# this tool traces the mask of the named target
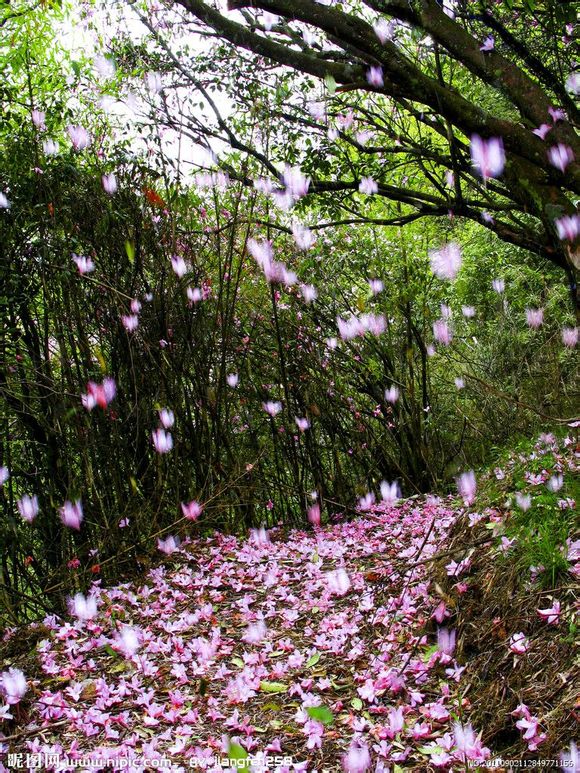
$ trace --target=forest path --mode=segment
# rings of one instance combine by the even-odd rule
[[[284,541],[276,532],[253,531],[248,541],[221,535],[188,543],[149,572],[144,582],[93,590],[99,609],[93,620],[48,621],[47,637],[37,647],[43,681],[37,681],[25,732],[6,744],[11,752],[40,754],[46,770],[59,769],[54,762],[82,756],[102,760],[133,759],[131,770],[149,770],[160,764],[175,772],[208,764],[207,770],[221,770],[225,759],[264,753],[271,759],[253,770],[306,771],[364,770],[370,753],[373,770],[388,770],[398,763],[406,769],[428,770],[464,756],[481,757],[480,744],[454,736],[453,725],[459,716],[467,724],[469,702],[460,698],[462,668],[453,660],[454,634],[449,630],[453,613],[428,581],[430,562],[461,511],[447,501],[429,498],[407,500],[394,507],[378,505],[356,519],[306,531],[292,531]],[[438,637],[434,614],[444,626]],[[286,765],[282,758],[291,758],[295,767]]]

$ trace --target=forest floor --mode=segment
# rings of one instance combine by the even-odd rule
[[[109,588],[92,587],[97,613],[77,605],[79,615],[7,631],[0,649],[4,668],[21,668],[27,679],[27,694],[3,713],[0,769],[74,770],[84,760],[97,771],[113,765],[134,771],[244,768],[259,771],[464,771],[501,758],[548,766],[562,764],[560,752],[574,756],[574,730],[578,717],[578,674],[574,675],[575,615],[580,564],[580,543],[569,540],[560,550],[567,567],[558,577],[557,587],[544,591],[532,571],[523,576],[518,561],[518,538],[509,536],[516,505],[504,497],[510,488],[536,497],[555,475],[571,476],[578,458],[577,443],[547,436],[524,455],[513,454],[481,483],[476,501],[468,508],[456,498],[412,498],[393,507],[380,503],[355,518],[304,531],[255,530],[246,540],[222,535],[188,541],[138,581]]]

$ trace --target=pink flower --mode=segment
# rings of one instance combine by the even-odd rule
[[[295,220],[292,225],[292,232],[294,240],[298,248],[302,250],[307,250],[311,248],[316,241],[316,237],[311,230],[305,227]]]
[[[0,466],[0,486],[3,486],[5,482],[9,479],[10,476],[8,468],[5,466]]]
[[[60,510],[60,516],[64,525],[75,530],[79,530],[84,517],[83,514],[82,504],[80,500],[76,500],[74,503],[67,500]]]
[[[71,601],[71,613],[80,620],[86,621],[95,617],[97,613],[97,603],[95,598],[91,596],[86,597],[81,593],[77,593]]]
[[[382,281],[378,279],[369,279],[368,281],[372,295],[376,295],[384,289],[384,285]]]
[[[274,417],[281,412],[282,408],[282,404],[277,401],[267,401],[262,404],[263,409],[272,417]]]
[[[455,649],[456,639],[456,630],[449,631],[447,628],[439,628],[437,632],[437,646],[439,651],[448,658],[452,656]]]
[[[572,150],[569,146],[559,143],[559,144],[551,147],[548,151],[548,158],[552,166],[553,166],[562,172],[564,172],[566,168],[574,159],[574,155]]]
[[[170,409],[165,408],[159,411],[159,416],[161,425],[166,429],[171,428],[174,424],[175,419],[174,414]]]
[[[560,120],[565,120],[567,114],[561,108],[557,108],[549,107],[548,111],[554,123]]]
[[[302,295],[306,303],[312,303],[318,297],[318,293],[316,289],[313,285],[307,284],[300,284],[300,290]]]
[[[184,260],[181,256],[172,256],[171,259],[172,268],[175,274],[180,278],[184,276],[188,270],[187,266]]]
[[[226,376],[226,381],[228,385],[232,388],[234,388],[238,385],[239,381],[239,377],[237,373],[231,373]]]
[[[295,417],[295,421],[298,428],[301,432],[305,432],[310,426],[310,422],[307,418],[299,417]]]
[[[250,644],[256,644],[262,641],[267,636],[268,630],[263,620],[259,620],[254,624],[249,625],[242,637],[242,640]]]
[[[203,294],[201,289],[197,287],[193,288],[189,286],[186,291],[187,296],[188,300],[192,303],[196,303],[200,302],[203,298]]]
[[[351,582],[349,576],[343,568],[338,569],[327,573],[327,581],[330,592],[336,595],[343,596],[351,588]]]
[[[578,339],[578,328],[574,327],[574,328],[563,327],[561,336],[563,344],[569,348],[573,348],[577,345]]]
[[[450,616],[450,612],[448,611],[444,601],[441,601],[435,609],[431,616],[440,624],[442,623],[445,618]]]
[[[167,432],[162,428],[157,428],[152,434],[152,440],[156,451],[160,454],[165,454],[172,450],[173,446],[173,439],[171,433]]]
[[[252,529],[250,531],[250,536],[249,541],[259,547],[267,547],[271,545],[270,537],[268,531],[263,527]],[[266,504],[268,509],[273,509]],[[272,505],[273,508],[273,502]]]
[[[471,561],[466,558],[459,562],[459,563],[452,559],[448,565],[447,563],[446,568],[448,576],[457,577],[461,574],[469,569],[471,565]],[[457,587],[459,591],[459,583],[456,587]]]
[[[248,250],[257,263],[263,268],[272,261],[273,258],[272,241],[265,241],[259,242],[254,239],[249,239],[247,245]]]
[[[17,501],[17,507],[22,518],[30,524],[36,517],[39,511],[38,497],[35,495],[30,496],[25,494],[22,498]]]
[[[109,173],[102,176],[102,185],[104,190],[107,194],[112,195],[117,191],[117,181],[115,176],[113,173]]]
[[[449,345],[453,337],[452,332],[447,321],[443,319],[439,319],[433,323],[433,333],[435,340],[444,345]]]
[[[554,221],[559,239],[569,241],[574,241],[580,233],[580,215],[573,215],[569,216],[565,216]]]
[[[23,672],[16,668],[12,668],[0,674],[0,691],[8,705],[16,705],[26,693],[28,688],[25,676]]]
[[[516,727],[522,731],[523,739],[527,741],[529,751],[535,751],[538,745],[542,743],[546,739],[546,735],[540,732],[538,717],[528,715],[520,718],[516,723]]]
[[[324,725],[316,720],[309,720],[304,724],[303,731],[308,737],[307,744],[307,749],[321,748],[322,742],[322,738],[324,734]]]
[[[465,505],[468,506],[474,502],[477,485],[474,471],[472,470],[462,474],[458,477],[457,482],[458,491],[463,500]]]
[[[370,492],[365,495],[359,499],[358,505],[361,511],[367,511],[371,508],[375,501],[374,493]]]
[[[87,130],[80,126],[69,125],[67,128],[68,133],[74,149],[78,151],[86,149],[91,144],[91,139]]]
[[[137,315],[121,315],[121,322],[124,328],[129,332],[134,332],[137,327],[138,327],[139,323],[139,319]]]
[[[495,41],[493,35],[488,35],[479,49],[483,52],[488,52],[493,50],[495,45]]]
[[[393,22],[389,22],[384,19],[379,19],[375,24],[373,28],[376,35],[380,42],[383,44],[388,40],[392,38],[393,34]]]
[[[561,612],[561,606],[559,601],[555,601],[552,606],[553,607],[542,609],[537,609],[538,615],[550,625],[554,625],[558,624]]]
[[[97,405],[104,409],[114,398],[116,394],[116,385],[114,379],[107,377],[103,379],[102,384],[98,384],[92,381],[88,381],[86,394],[81,395],[81,400],[84,407],[90,411]]]
[[[398,400],[400,396],[400,392],[397,386],[393,385],[385,391],[385,400],[391,404],[395,404]]]
[[[119,650],[128,658],[136,654],[140,647],[140,641],[141,633],[140,629],[125,625],[122,628],[116,641],[116,644]]]
[[[41,111],[37,109],[33,109],[31,114],[33,125],[38,129],[42,131],[46,129],[45,123],[45,119],[46,115],[44,111]]]
[[[371,66],[368,71],[366,78],[369,85],[376,87],[381,87],[384,85],[383,72],[382,67],[378,66]]]
[[[186,504],[182,502],[181,506],[182,512],[185,518],[192,520],[197,520],[203,511],[203,505],[194,500],[193,500]]]
[[[301,198],[307,194],[309,188],[310,180],[303,175],[299,167],[291,167],[287,165],[282,176],[282,179],[286,189],[290,196],[295,200]]]
[[[486,759],[490,756],[490,750],[482,746],[480,735],[476,735],[471,725],[464,726],[457,722],[453,726],[455,742],[457,747],[459,759],[463,761],[469,760],[482,761]]]
[[[75,263],[80,274],[83,275],[91,272],[95,270],[95,265],[91,258],[83,256],[79,256],[73,253],[72,258]]]
[[[568,77],[565,85],[567,91],[571,94],[580,94],[580,72],[572,72]]]
[[[453,280],[457,274],[461,266],[462,262],[461,250],[458,244],[452,242],[437,250],[433,250],[429,252],[432,272],[439,278]]]
[[[505,282],[502,278],[497,278],[492,281],[492,287],[495,292],[499,294],[502,294],[505,290]]]
[[[307,513],[309,522],[315,526],[319,526],[321,519],[321,513],[320,506],[317,502],[309,508]]]
[[[164,540],[158,538],[157,542],[157,546],[159,550],[167,555],[169,555],[174,552],[179,548],[179,538],[170,535]]]
[[[530,328],[537,329],[542,325],[543,321],[543,309],[526,309],[526,317],[527,323]]]
[[[370,177],[363,177],[359,185],[359,192],[369,195],[376,194],[378,191],[378,184]]]
[[[537,136],[541,138],[540,139],[544,140],[548,133],[552,128],[552,126],[542,123],[540,127],[531,131]]]
[[[402,707],[399,707],[395,709],[391,709],[389,713],[389,722],[388,729],[389,737],[392,738],[396,735],[401,732],[404,726],[404,717]]]
[[[397,481],[390,483],[382,481],[380,485],[381,499],[390,507],[394,507],[401,495],[400,487]]]
[[[465,318],[471,318],[475,316],[475,311],[474,307],[470,306],[462,306],[462,313]]]
[[[484,179],[497,177],[502,173],[505,163],[505,155],[502,138],[491,138],[487,140],[483,139],[475,133],[471,138],[470,149],[471,157],[473,165],[478,172]]]
[[[524,654],[529,648],[529,641],[523,632],[518,632],[513,635],[510,639],[510,650],[517,654]]]
[[[346,754],[342,757],[342,766],[344,773],[366,773],[371,764],[370,754],[367,746],[362,739],[353,739]]]
[[[560,473],[555,475],[551,476],[546,485],[549,490],[555,493],[560,490],[563,485],[563,477]]]
[[[515,495],[516,502],[518,507],[525,512],[531,507],[531,496],[517,492]]]
[[[376,694],[376,690],[372,679],[366,679],[365,683],[361,687],[357,688],[357,692],[362,699],[371,703],[375,700]]]
[[[49,138],[43,142],[43,151],[45,155],[49,156],[53,156],[57,155],[59,150],[59,146],[57,142]]]

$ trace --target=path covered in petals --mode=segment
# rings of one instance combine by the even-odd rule
[[[494,755],[484,744],[486,728],[478,728],[468,683],[473,679],[457,641],[458,612],[475,589],[473,573],[511,548],[514,541],[501,536],[509,512],[486,506],[479,512],[467,512],[457,499],[427,497],[374,505],[354,519],[303,531],[253,530],[247,540],[218,534],[208,539],[186,540],[140,581],[105,589],[94,583],[89,595],[71,598],[69,619],[49,618],[37,630],[40,636],[26,675],[13,668],[2,675],[4,738],[0,737],[0,750],[9,754],[38,755],[45,770],[74,770],[84,758],[96,769],[125,764],[132,770],[222,770],[252,762],[251,770],[302,771],[458,771],[476,767]],[[528,456],[514,456],[490,477],[511,488],[518,487],[515,469],[524,469],[524,488],[517,492],[515,503],[524,512],[543,489],[560,491],[563,479],[575,469],[577,452],[570,437],[560,447],[553,436],[544,436]],[[566,634],[560,624],[568,613],[556,599],[550,608],[530,608],[527,621],[520,615],[514,622],[548,650]],[[506,720],[532,752],[546,742],[545,726],[523,703]],[[527,633],[504,634],[500,646],[514,669],[531,648]],[[580,543],[565,545],[572,577],[579,576]],[[4,648],[23,633],[12,629],[5,635]],[[472,498],[475,482],[459,481]],[[560,508],[574,507],[573,499],[560,499]],[[573,742],[567,759],[578,755]]]
[[[359,519],[308,532],[296,531],[284,542],[274,532],[254,532],[248,541],[223,536],[187,544],[151,572],[143,583],[92,591],[96,606],[77,599],[76,617],[63,625],[59,619],[49,620],[50,635],[37,646],[44,679],[36,688],[26,733],[6,744],[10,749],[73,758],[167,758],[176,770],[189,770],[191,758],[207,760],[209,770],[221,770],[212,760],[240,752],[238,744],[249,753],[291,757],[299,770],[367,769],[369,755],[379,770],[399,761],[415,762],[419,771],[467,756],[475,760],[485,754],[467,727],[465,738],[453,720],[463,713],[457,699],[462,670],[453,659],[454,634],[446,628],[436,628],[450,612],[430,591],[425,569],[457,515],[448,503],[409,500],[397,507],[377,506]],[[269,769],[290,769],[272,759]]]

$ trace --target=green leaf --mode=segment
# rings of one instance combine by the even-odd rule
[[[442,752],[443,750],[442,748],[437,746],[433,747],[422,746],[417,750],[422,754],[430,755],[433,754],[437,753],[437,754]]]
[[[108,654],[113,657],[118,657],[118,653],[108,644],[104,644],[104,649],[107,653]]]
[[[336,89],[336,82],[333,76],[329,73],[328,72],[325,76],[324,80],[330,94],[332,95],[335,93]]]
[[[318,653],[315,653],[310,657],[306,663],[306,668],[308,668],[312,667],[318,663],[320,659],[320,653],[316,652]]]
[[[312,707],[306,707],[306,711],[309,716],[313,719],[322,723],[322,724],[329,725],[334,722],[334,717],[331,711],[327,707],[321,706],[314,706]]]
[[[361,699],[357,697],[356,697],[351,700],[351,705],[355,710],[359,711],[363,708],[363,703]]]
[[[230,741],[228,748],[228,756],[230,761],[247,760],[248,755],[244,748],[238,744]]]
[[[232,663],[240,667],[241,668],[243,668],[245,665],[244,661],[240,658],[239,657],[236,657],[232,658]]]
[[[438,645],[432,645],[423,653],[422,658],[423,662],[428,662],[432,656],[436,652],[438,651]]]
[[[135,255],[135,249],[134,245],[130,240],[126,240],[125,243],[125,250],[130,263],[134,263]]]
[[[260,681],[260,689],[262,692],[273,693],[284,693],[288,691],[288,685],[278,682]]]

